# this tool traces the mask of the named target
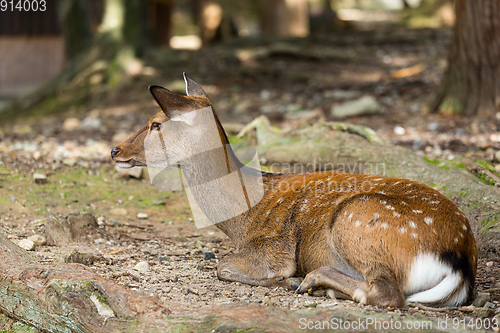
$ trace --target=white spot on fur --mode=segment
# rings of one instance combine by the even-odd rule
[[[382,191],[378,191],[380,192],[375,192],[382,195],[386,195],[386,193]]]
[[[439,201],[429,201],[429,204],[438,204],[441,202]]]
[[[399,230],[400,233],[405,234],[406,232],[406,228],[405,227],[401,227]]]
[[[460,242],[459,241],[459,240],[456,236],[454,239],[455,244],[456,243]]]
[[[375,219],[378,219],[380,215],[378,212],[376,213],[374,213],[373,216]]]
[[[351,213],[348,217],[348,219],[351,219],[353,217],[353,213]]]
[[[468,230],[468,227],[464,224],[462,224],[462,228],[466,231]]]
[[[405,294],[410,294],[407,298],[407,302],[415,302],[424,304],[429,303],[441,303],[445,306],[454,306],[462,304],[467,298],[467,287],[459,273],[455,273],[449,265],[444,263],[433,254],[427,253],[425,254],[421,253],[413,259],[408,277],[403,287]]]
[[[409,204],[404,201],[399,202],[403,205],[407,205]]]
[[[430,217],[425,217],[424,219],[425,223],[429,225],[433,223],[433,219]]]
[[[411,234],[414,239],[416,239],[418,236],[418,234],[414,233]]]
[[[410,227],[415,228],[416,228],[416,224],[412,221],[411,221],[408,223]]]
[[[282,197],[276,202],[279,204],[283,202],[283,197]]]
[[[266,217],[270,217],[269,216],[271,212],[271,210],[269,210],[268,212],[267,210]]]
[[[460,231],[459,233],[460,237],[463,238],[464,238],[464,236]]]
[[[355,223],[356,228],[357,227],[360,227],[361,225],[361,221],[357,220]]]
[[[393,212],[393,215],[396,217],[400,217],[401,215],[401,214],[397,212]]]
[[[416,214],[420,214],[423,212],[420,210],[414,210],[412,211]]]
[[[380,203],[384,205],[388,204],[386,203],[388,202],[384,200],[380,200]]]
[[[362,304],[366,304],[367,300],[367,296],[365,292],[362,290],[358,288],[353,293],[353,299],[358,302]]]
[[[412,186],[414,184],[409,183],[405,186]]]
[[[382,223],[381,226],[382,229],[388,229],[388,224],[386,223]]]
[[[393,186],[399,184],[401,182],[399,181],[396,182],[392,184]]]
[[[392,207],[394,206],[388,205],[385,207],[390,210],[394,210],[396,208]]]

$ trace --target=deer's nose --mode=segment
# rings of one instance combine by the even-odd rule
[[[114,147],[111,152],[111,156],[114,160],[114,157],[122,150],[116,147]]]

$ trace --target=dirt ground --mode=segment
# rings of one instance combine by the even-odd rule
[[[298,52],[279,47],[261,57],[246,45],[232,44],[216,47],[203,53],[178,51],[168,65],[151,76],[138,78],[136,86],[104,101],[99,108],[68,111],[63,115],[28,118],[2,126],[0,130],[0,231],[16,242],[34,235],[46,236],[46,220],[49,215],[64,216],[73,212],[90,212],[98,218],[99,228],[71,245],[62,247],[50,243],[37,246],[32,255],[47,263],[59,260],[73,251],[96,255],[95,261],[88,268],[134,290],[141,290],[166,300],[174,314],[235,303],[252,303],[296,309],[313,307],[322,308],[350,308],[409,314],[422,313],[429,316],[471,318],[473,308],[440,312],[411,308],[391,310],[331,299],[327,296],[298,295],[283,289],[269,289],[219,281],[216,276],[216,266],[219,259],[235,250],[228,238],[215,227],[196,229],[185,194],[178,192],[161,192],[151,186],[145,173],[138,179],[116,171],[109,155],[111,148],[145,123],[157,110],[146,89],[148,84],[162,84],[168,88],[182,89],[181,77],[183,69],[207,90],[223,123],[234,133],[259,114],[266,114],[276,126],[285,128],[302,123],[290,114],[319,109],[329,120],[331,107],[355,96],[373,95],[382,107],[376,115],[349,117],[348,122],[371,127],[388,142],[416,150],[430,159],[451,159],[455,156],[470,156],[487,162],[497,173],[500,168],[500,118],[480,119],[455,115],[433,115],[425,112],[445,68],[450,30],[425,30],[389,33],[382,35],[366,33],[329,39],[307,39]],[[490,290],[493,315],[500,313],[500,252],[493,249],[479,260],[477,291]],[[35,172],[47,176],[47,184],[34,183]],[[301,50],[307,49],[330,55],[324,58]],[[413,67],[415,75],[396,71]],[[208,259],[212,252],[216,258]]]

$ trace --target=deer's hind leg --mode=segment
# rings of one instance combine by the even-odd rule
[[[294,253],[288,251],[280,244],[271,240],[267,240],[262,242],[254,242],[246,246],[238,253],[232,254],[225,257],[220,260],[217,267],[217,274],[219,279],[227,281],[238,282],[256,286],[277,287],[283,287],[290,290],[296,290],[302,281],[302,278],[292,278],[296,271],[296,265]]]
[[[334,268],[326,266],[323,266],[307,274],[297,291],[299,293],[303,293],[312,288],[329,288],[334,290],[336,294],[345,295],[349,298],[363,304],[379,305],[395,307],[402,307],[405,302],[405,298],[400,286],[395,278],[387,277],[377,277],[366,282],[349,276]],[[339,298],[346,298],[341,296]]]

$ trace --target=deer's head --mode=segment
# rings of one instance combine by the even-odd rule
[[[169,167],[198,153],[219,147],[228,142],[216,115],[213,111],[211,103],[201,86],[189,78],[184,74],[187,96],[179,95],[159,86],[150,86],[149,90],[160,107],[160,109],[140,130],[112,149],[111,155],[119,167],[126,168],[137,166],[146,166],[160,168]]]

